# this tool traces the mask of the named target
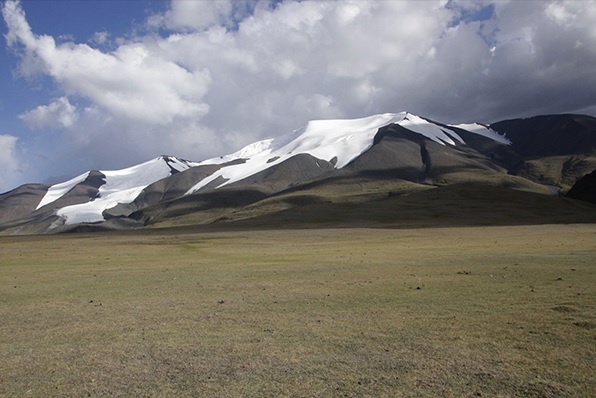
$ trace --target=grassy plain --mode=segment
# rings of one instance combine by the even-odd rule
[[[399,229],[336,229],[221,232],[164,231],[0,238],[0,397],[80,397],[84,396],[165,397],[542,397],[596,397],[596,224],[581,225]]]

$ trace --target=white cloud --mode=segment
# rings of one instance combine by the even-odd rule
[[[72,105],[67,97],[61,97],[51,102],[49,105],[37,106],[39,107],[24,113],[19,116],[31,129],[42,129],[46,128],[53,129],[57,129],[70,128],[77,121],[78,117],[76,106]]]
[[[91,38],[89,40],[91,44],[103,45],[109,42],[110,34],[110,33],[106,31],[103,31],[99,32],[95,32]]]
[[[62,98],[22,114],[29,127],[64,127],[63,136],[74,153],[85,153],[87,158],[97,159],[97,168],[124,166],[167,152],[196,160],[232,151],[252,141],[284,133],[303,126],[309,119],[352,117],[407,110],[444,122],[489,122],[508,117],[527,116],[538,113],[567,112],[596,107],[596,81],[592,78],[596,57],[596,1],[383,1],[286,1],[276,4],[266,1],[172,1],[168,11],[150,18],[149,25],[160,28],[135,39],[113,38],[119,45],[110,52],[72,41],[57,44],[55,38],[34,34],[18,2],[6,1],[2,11],[8,27],[7,41],[20,55],[19,71],[25,76],[44,75],[52,78]],[[110,34],[96,36],[97,44]],[[80,109],[70,109],[75,98]]]
[[[84,44],[77,44],[70,42],[58,45],[52,37],[34,35],[25,18],[24,13],[17,3],[8,1],[3,11],[9,30],[6,41],[14,47],[18,43],[23,46],[23,57],[20,67],[23,74],[43,73],[51,76],[67,94],[81,96],[103,108],[115,116],[129,119],[135,123],[167,124],[180,117],[196,119],[208,113],[209,106],[201,101],[207,90],[210,80],[209,71],[204,69],[188,70],[173,62],[148,51],[144,44],[134,42],[122,45],[115,52],[105,53]]]
[[[232,10],[232,0],[195,1],[175,0],[172,1],[170,10],[163,16],[163,22],[169,29],[194,30],[202,30],[216,24],[224,24]]]
[[[263,7],[267,8],[269,5],[267,1],[251,0],[218,0],[200,1],[178,0],[171,0],[169,10],[162,14],[154,15],[148,19],[148,25],[152,27],[160,27],[179,32],[200,32],[215,26],[224,26],[231,29],[236,29],[238,25],[242,20],[251,15],[256,7]]]
[[[569,5],[562,2],[555,2],[547,5],[545,11],[546,15],[550,18],[556,23],[563,26],[570,26],[574,22],[576,15],[569,9]]]

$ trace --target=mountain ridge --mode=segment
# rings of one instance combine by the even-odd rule
[[[150,226],[171,216],[177,218],[190,214],[189,223],[206,224],[234,219],[233,213],[246,207],[259,208],[259,203],[291,191],[305,190],[301,200],[289,199],[286,205],[301,207],[324,200],[350,202],[349,195],[334,195],[331,190],[320,196],[310,194],[311,185],[336,179],[343,178],[374,190],[361,193],[362,198],[376,196],[376,191],[388,193],[394,187],[407,186],[410,192],[455,184],[470,183],[549,194],[565,194],[578,179],[596,169],[596,119],[582,115],[547,115],[498,122],[488,125],[473,123],[454,125],[440,123],[406,112],[373,115],[366,118],[310,121],[305,127],[284,136],[252,143],[233,153],[197,162],[166,155],[121,170],[89,171],[62,183],[52,185],[28,184],[0,195],[0,230],[4,233],[50,233],[71,230],[81,225],[92,225],[96,229],[126,229]]]

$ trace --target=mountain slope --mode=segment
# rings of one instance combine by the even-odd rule
[[[589,116],[564,114],[562,115],[544,115],[521,119],[508,120],[490,124],[491,128],[500,133],[505,134],[512,142],[511,149],[521,157],[517,160],[507,164],[510,173],[518,175],[531,180],[551,187],[555,190],[568,191],[578,179],[596,169],[596,119]]]
[[[37,184],[25,184],[9,192],[0,195],[0,226],[5,224],[11,221],[20,219],[27,216],[34,210],[49,188],[47,185]]]
[[[390,196],[408,194],[456,184],[549,194],[566,191],[578,179],[596,168],[596,119],[577,115],[554,115],[500,122],[487,126],[479,124],[446,125],[405,112],[376,115],[360,119],[311,121],[306,127],[285,136],[253,143],[231,154],[198,162],[192,162],[168,156],[163,156],[123,170],[87,172],[63,183],[50,186],[30,184],[0,195],[0,229],[8,233],[41,233],[71,230],[139,228],[146,225],[159,226],[212,223],[266,216],[275,212],[327,203],[340,209],[343,204],[371,202]]]
[[[417,116],[404,112],[395,114],[390,113],[351,120],[324,120],[312,121],[303,129],[282,137],[258,142],[250,145],[233,154],[204,161],[199,164],[217,164],[223,161],[229,161],[244,159],[244,163],[222,168],[208,178],[201,181],[186,193],[190,194],[196,192],[218,179],[225,180],[215,186],[220,187],[241,181],[248,177],[280,164],[299,154],[306,154],[333,164],[338,170],[344,167],[371,147],[380,128],[390,125],[400,125],[412,132],[431,140],[441,145],[449,144],[454,146],[456,141],[462,142],[461,138],[452,130],[429,122]],[[499,136],[494,132],[495,137]]]
[[[318,201],[305,206],[291,206],[279,211],[256,214],[251,217],[240,217],[232,222],[216,225],[221,229],[316,228],[347,228],[351,227],[374,228],[404,228],[503,225],[524,225],[570,223],[596,223],[596,206],[587,203],[566,198],[510,189],[497,186],[487,186],[470,183],[462,183],[420,190],[406,193],[387,195],[366,201],[344,202]]]
[[[75,224],[83,222],[104,222],[102,214],[104,210],[120,203],[126,203],[135,199],[144,188],[154,182],[168,177],[194,166],[196,164],[173,157],[162,156],[160,157],[126,169],[111,171],[89,171],[63,183],[47,186],[30,184],[0,195],[0,228],[8,229],[35,223],[37,227],[29,225],[24,229],[37,233],[51,230],[65,224]]]
[[[567,197],[571,198],[585,201],[596,204],[596,170],[595,170],[577,181],[577,183],[571,188],[567,194]]]

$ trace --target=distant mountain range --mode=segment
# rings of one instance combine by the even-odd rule
[[[56,185],[28,184],[0,195],[0,234],[32,234],[74,231],[121,230],[151,227],[212,226],[239,227],[377,226],[497,224],[559,222],[596,222],[596,205],[563,198],[578,180],[596,170],[596,118],[582,115],[549,115],[502,121],[490,125],[474,124],[448,125],[401,111],[352,120],[317,120],[288,135],[253,143],[232,154],[197,162],[163,156],[123,170],[86,172],[68,181]],[[592,177],[574,198],[583,200],[581,192],[590,191]]]

